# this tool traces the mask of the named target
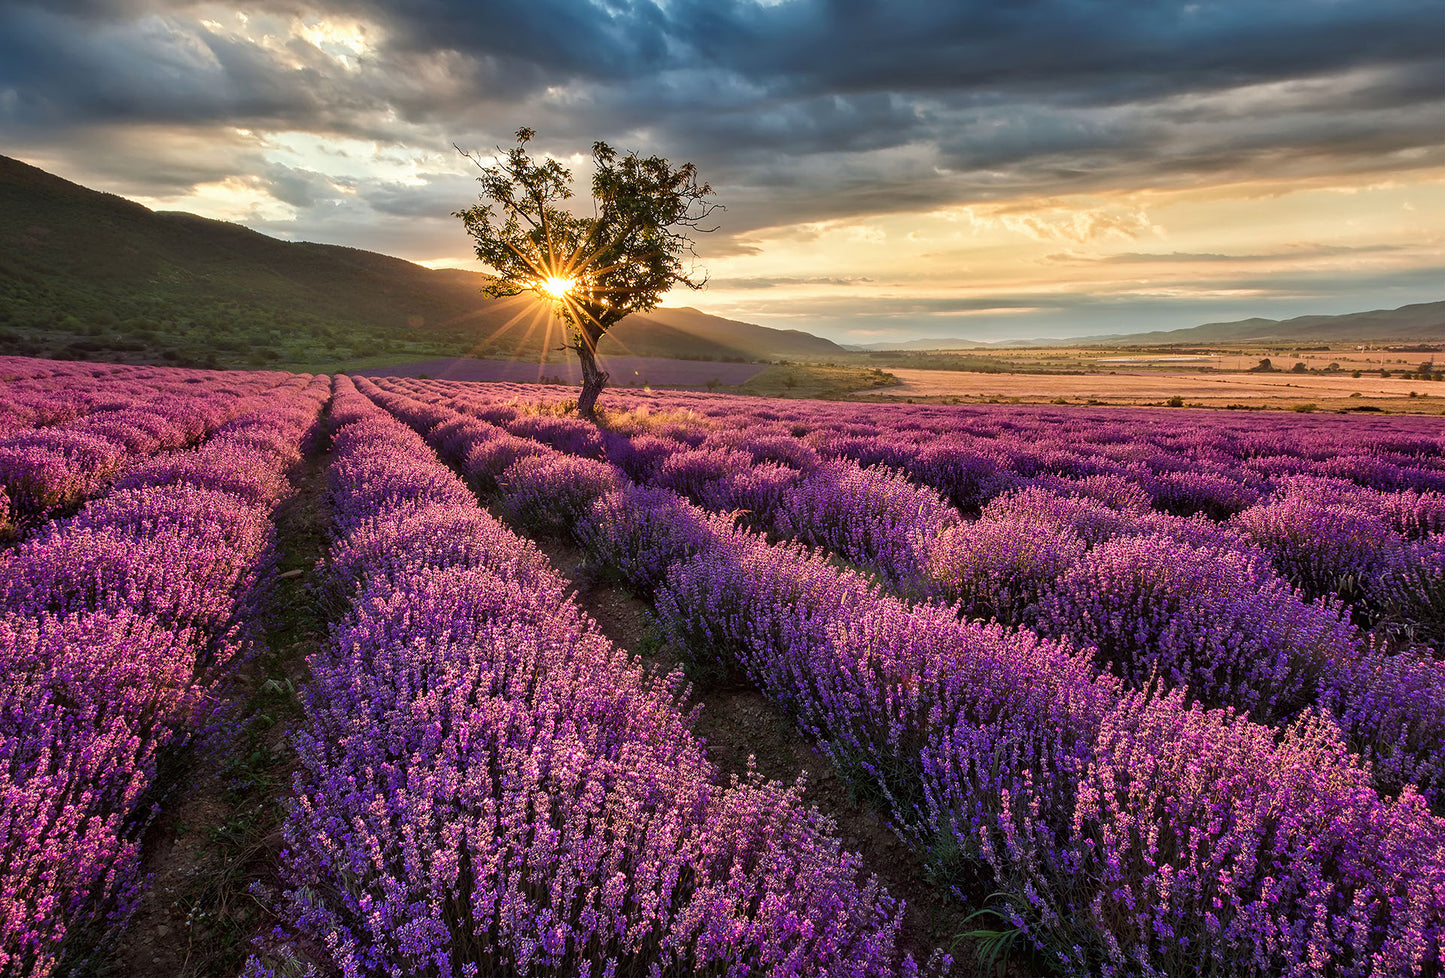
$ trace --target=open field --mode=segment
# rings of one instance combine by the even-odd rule
[[[471,382],[553,382],[576,386],[582,382],[580,368],[575,356],[542,362],[463,358],[442,358],[349,371],[357,375],[422,377]],[[652,357],[600,356],[598,365],[610,375],[610,384],[627,387],[662,386],[734,386],[744,384],[765,369],[765,364],[691,360]]]
[[[302,974],[957,976],[983,978],[989,949],[1011,948],[1010,974],[1333,974],[1372,978],[1438,975],[1445,961],[1445,428],[1434,418],[1041,405],[844,403],[686,391],[607,390],[598,425],[567,415],[572,390],[552,385],[183,370],[0,358],[0,745],[7,819],[0,819],[0,970],[7,974],[258,978]]]
[[[1420,364],[1445,359],[1445,335],[1435,344],[1401,344],[1432,347],[1436,352],[1393,350],[1350,343],[1329,344],[1318,349],[1264,344],[1213,346],[1133,346],[1122,342],[1115,347],[1089,346],[1026,347],[928,351],[885,351],[852,354],[858,360],[891,369],[958,370],[968,372],[1009,372],[1040,373],[1108,372],[1125,363],[1160,371],[1194,371],[1205,365],[1221,371],[1244,372],[1268,358],[1275,369],[1288,370],[1301,361],[1309,369],[1324,369],[1334,362],[1347,373],[1353,370],[1404,372],[1417,370]]]
[[[1098,401],[1126,404],[1161,404],[1176,396],[1193,406],[1220,407],[1231,405],[1287,409],[1299,404],[1314,403],[1321,410],[1357,409],[1366,406],[1407,413],[1439,413],[1445,410],[1445,382],[1366,375],[1355,379],[1347,373],[1331,374],[1193,372],[1126,370],[1121,367],[1109,372],[1074,374],[983,373],[889,368],[900,383],[880,393],[887,397],[920,398],[1016,399],[1025,403],[1041,403],[1063,398],[1075,403]]]
[[[826,366],[809,364],[769,364],[645,357],[608,356],[598,358],[612,386],[624,388],[704,388],[752,395],[790,398],[809,397],[844,397],[856,389],[874,390],[893,386],[892,376],[875,368]],[[475,382],[537,383],[576,386],[582,383],[577,359],[570,355],[545,361],[445,358],[399,363],[360,364],[354,368],[338,365],[332,369],[358,376],[378,377],[393,376]]]
[[[1191,407],[1242,407],[1290,410],[1308,404],[1321,411],[1378,410],[1390,413],[1437,414],[1445,410],[1445,382],[1402,377],[1403,367],[1390,361],[1391,377],[1381,377],[1379,359],[1373,360],[1373,372],[1351,377],[1352,364],[1365,365],[1343,353],[1304,353],[1279,360],[1290,365],[1300,361],[1319,373],[1263,372],[1224,369],[1226,365],[1258,363],[1255,356],[1203,356],[1163,353],[1107,353],[1063,349],[1000,354],[987,371],[866,367],[861,359],[844,366],[807,363],[755,364],[616,356],[605,360],[614,386],[708,389],[767,397],[890,400],[973,400],[1036,403],[1053,402],[1162,405],[1177,396]],[[576,359],[571,357],[539,364],[522,360],[447,359],[362,365],[346,371],[359,376],[398,376],[484,382],[581,384]],[[1416,354],[1405,365],[1413,369],[1429,358]],[[1323,371],[1329,363],[1341,363],[1340,371]],[[1157,366],[1142,365],[1138,359],[1159,361]],[[1202,371],[1196,360],[1203,360],[1210,368]]]

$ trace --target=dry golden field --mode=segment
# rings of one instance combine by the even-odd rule
[[[1144,368],[1128,369],[1121,367],[1114,372],[1056,374],[991,373],[890,368],[900,383],[880,393],[868,389],[858,392],[888,399],[996,399],[1046,403],[1062,398],[1072,403],[1161,404],[1177,396],[1190,406],[1223,407],[1230,405],[1284,409],[1313,404],[1318,411],[1373,407],[1392,412],[1439,413],[1445,410],[1445,382],[1379,376],[1378,371],[1355,378],[1347,371],[1336,374],[1226,372],[1218,369],[1201,372]],[[1330,359],[1345,365],[1344,355],[1332,355]]]

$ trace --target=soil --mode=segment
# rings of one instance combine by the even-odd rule
[[[143,872],[149,879],[138,908],[116,946],[98,966],[99,974],[124,978],[188,978],[239,974],[255,938],[271,930],[276,922],[249,890],[252,884],[276,885],[282,840],[281,825],[295,761],[288,734],[301,709],[296,693],[306,679],[306,658],[325,640],[326,627],[309,589],[317,560],[324,553],[329,517],[323,500],[327,454],[316,452],[293,479],[295,491],[276,511],[279,563],[256,656],[236,676],[232,694],[236,715],[216,742],[193,749],[180,762],[170,797],[144,837]]]

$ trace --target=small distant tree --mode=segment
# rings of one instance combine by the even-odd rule
[[[574,214],[559,205],[572,196],[570,171],[554,159],[534,159],[526,148],[536,131],[524,127],[516,132],[517,145],[489,167],[463,151],[482,170],[480,203],[456,213],[474,241],[477,258],[496,271],[483,293],[497,298],[531,292],[553,305],[566,324],[571,348],[578,354],[584,380],[576,407],[580,416],[595,420],[595,402],[608,379],[596,361],[597,344],[612,326],[631,313],[655,309],[662,295],[676,283],[697,291],[706,285],[706,272],[699,274],[688,257],[696,257],[690,231],[709,232],[716,228],[701,226],[720,205],[706,200],[713,192],[707,183],[699,183],[693,163],[674,168],[666,158],[620,155],[604,142],[593,143],[592,216]]]

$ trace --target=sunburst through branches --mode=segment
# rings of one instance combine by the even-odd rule
[[[604,142],[593,143],[593,216],[579,216],[560,205],[572,196],[571,173],[554,158],[533,158],[526,149],[536,131],[526,128],[517,131],[517,146],[500,154],[499,162],[489,167],[462,151],[481,168],[482,202],[457,213],[474,241],[477,258],[495,271],[484,293],[496,297],[532,292],[552,306],[565,323],[582,368],[583,386],[578,399],[578,414],[589,418],[607,377],[596,362],[596,345],[612,326],[631,313],[653,309],[674,284],[701,290],[707,278],[691,261],[696,257],[689,231],[715,231],[700,224],[719,206],[706,200],[713,190],[699,180],[691,162],[675,168],[665,158],[618,154]]]

